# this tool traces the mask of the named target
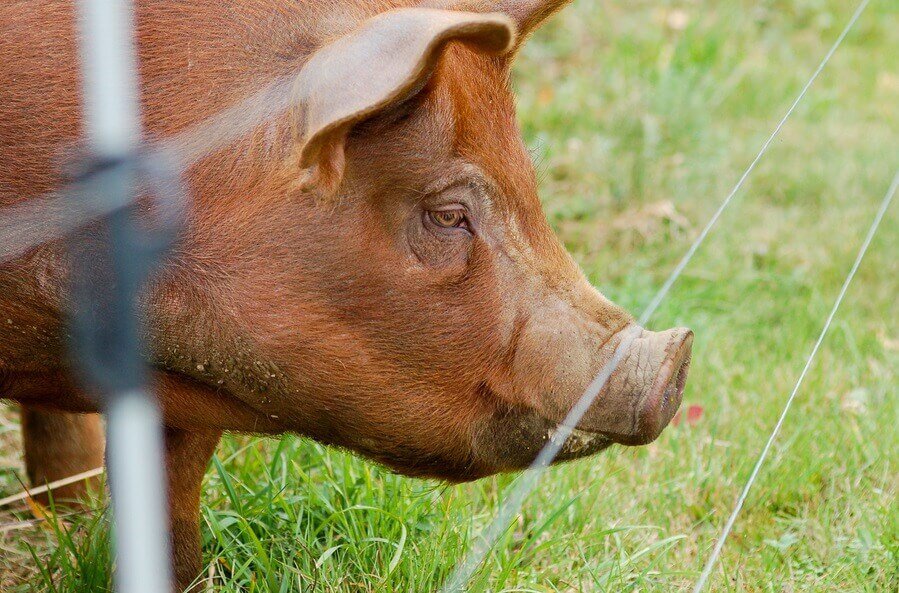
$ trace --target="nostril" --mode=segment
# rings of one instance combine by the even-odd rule
[[[691,358],[688,354],[676,372],[672,374],[672,378],[666,388],[663,409],[673,406],[674,408],[673,413],[679,407],[686,384]]]
[[[676,380],[676,388],[679,395],[682,395],[685,388],[691,361],[691,355],[688,354],[677,373]]]
[[[680,344],[672,357],[676,370],[672,373],[671,380],[665,392],[670,392],[676,402],[675,408],[680,405],[687,379],[692,357],[693,332],[685,329],[685,333]]]

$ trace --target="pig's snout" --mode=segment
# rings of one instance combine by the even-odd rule
[[[588,430],[602,433],[615,442],[626,445],[643,445],[655,440],[672,419],[680,406],[690,363],[693,338],[693,332],[685,328],[676,328],[662,332],[640,330],[597,400],[588,411],[579,427]]]
[[[680,406],[690,364],[693,339],[693,332],[685,328],[678,328],[655,334],[660,342],[665,343],[664,356],[650,388],[643,399],[637,405],[636,421],[631,435],[619,442],[630,445],[643,445],[656,439],[674,416]]]

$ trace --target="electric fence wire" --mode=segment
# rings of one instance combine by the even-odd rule
[[[471,550],[456,567],[440,589],[440,593],[455,593],[462,590],[500,537],[505,531],[540,478],[558,454],[565,442],[602,389],[622,359],[639,332],[639,327],[631,327],[622,338],[612,357],[595,377],[581,397],[554,432],[553,437],[543,448],[510,493],[505,498],[498,512]],[[643,326],[649,321],[719,219],[728,207],[825,67],[869,4],[871,0],[862,0],[841,32],[788,109],[730,192],[694,241],[641,315],[636,325]]]
[[[734,507],[694,588],[694,593],[700,593],[707,581],[740,512],[743,507],[749,492],[759,473],[760,469],[768,455],[775,440],[780,431],[791,406],[819,350],[837,312],[879,226],[899,186],[899,171],[897,171],[863,242],[816,341],[776,423],[759,456],[748,479],[741,492]]]

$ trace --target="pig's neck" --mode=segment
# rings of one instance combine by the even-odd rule
[[[237,320],[216,301],[215,292],[203,279],[195,277],[185,278],[176,270],[158,283],[145,304],[149,321],[147,341],[149,346],[148,358],[151,364],[160,370],[186,376],[218,392],[227,394],[241,401],[269,419],[289,421],[280,405],[289,389],[285,374],[276,364],[260,356],[256,347],[241,329]],[[248,430],[248,427],[234,426],[233,430]]]

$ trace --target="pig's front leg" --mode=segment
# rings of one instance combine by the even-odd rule
[[[202,559],[199,523],[199,513],[201,486],[207,465],[222,434],[220,430],[190,431],[166,427],[165,432],[165,449],[170,515],[172,562],[176,591],[186,591],[197,578],[202,569]],[[196,585],[191,591],[201,590],[201,586]]]
[[[39,486],[102,466],[104,461],[104,443],[103,428],[99,415],[72,413],[49,409],[44,409],[22,404],[21,411],[21,424],[26,468],[30,483],[34,486]],[[79,481],[69,485],[53,489],[52,496],[55,504],[74,504],[82,507],[82,498],[91,487],[97,490],[100,478],[96,477],[89,480]],[[34,497],[40,504],[49,505],[50,495],[39,494]]]

